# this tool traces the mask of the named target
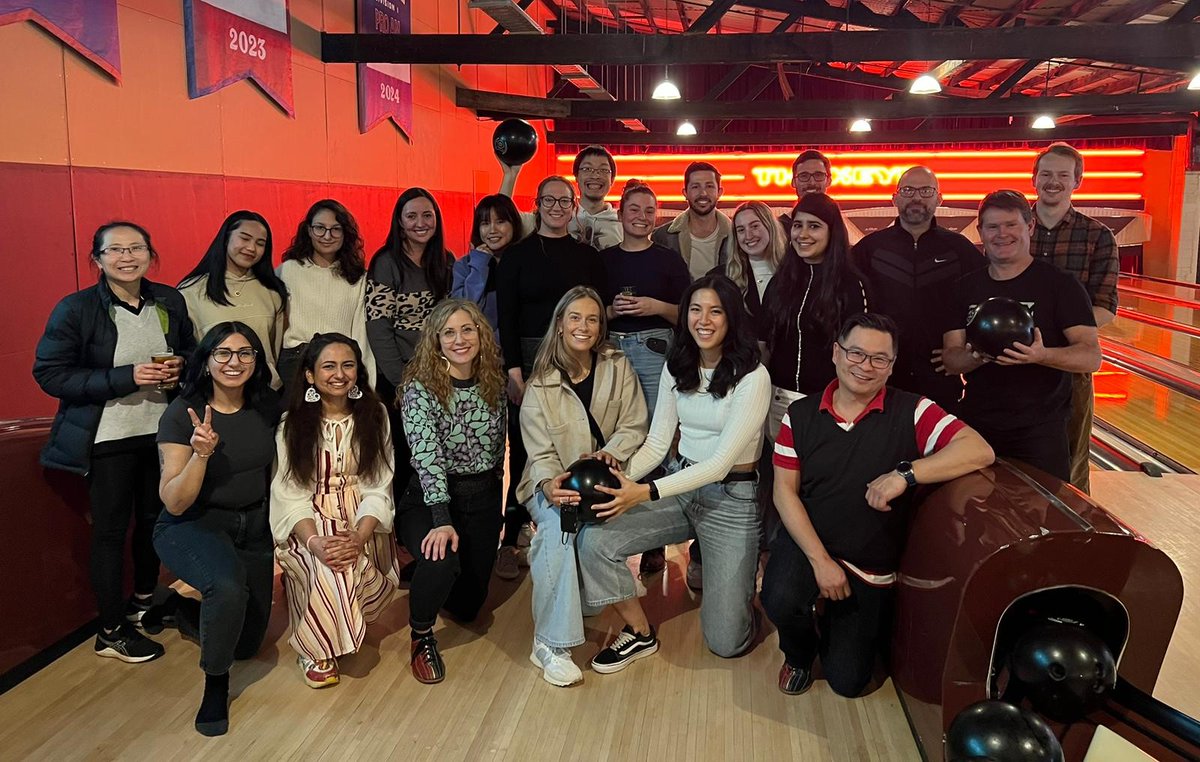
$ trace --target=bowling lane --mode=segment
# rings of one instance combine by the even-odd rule
[[[1195,302],[1200,300],[1200,285],[1136,275],[1122,273],[1119,278],[1118,288],[1122,291],[1138,292],[1163,297]]]
[[[1200,472],[1200,401],[1106,362],[1094,377],[1096,395],[1095,410],[1096,417],[1193,471]]]
[[[1200,337],[1143,322],[1121,314],[1111,323],[1100,330],[1101,338],[1158,356],[1185,368],[1200,372]]]

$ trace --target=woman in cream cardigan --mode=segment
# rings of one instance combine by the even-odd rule
[[[530,660],[543,670],[543,679],[556,686],[567,686],[582,681],[582,673],[572,660],[569,649],[584,642],[584,637],[575,544],[563,538],[558,505],[580,499],[578,493],[562,489],[566,466],[587,453],[616,466],[627,460],[643,442],[648,428],[648,410],[634,370],[625,356],[608,343],[604,304],[594,289],[580,285],[568,291],[557,303],[551,324],[537,354],[521,408],[520,423],[529,459],[517,492],[538,527],[531,546],[531,570],[535,635]],[[589,411],[605,441],[597,441],[588,420]],[[580,543],[586,542],[586,529],[577,536]]]

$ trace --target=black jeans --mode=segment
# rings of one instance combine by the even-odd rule
[[[520,406],[507,401],[508,463],[509,485],[505,500],[503,546],[516,547],[522,525],[531,521],[530,513],[519,501],[516,495],[517,488],[527,464],[528,459],[521,434],[519,417]]]
[[[421,542],[433,527],[432,517],[417,479],[412,480],[398,507],[399,537],[416,561],[409,595],[411,628],[422,633],[435,625],[438,612],[443,609],[458,621],[471,621],[476,618],[486,599],[502,523],[501,504],[501,480],[493,471],[480,474],[448,477],[451,522],[459,538],[458,551],[454,552],[447,545],[445,558],[435,561],[426,559],[421,551]]]
[[[393,501],[398,505],[410,481],[416,474],[411,462],[412,456],[404,431],[401,411],[397,397],[397,389],[381,374],[377,381],[376,389],[387,409],[395,457],[393,483]]]
[[[162,506],[158,493],[159,471],[156,447],[151,436],[97,444],[94,448],[88,480],[92,526],[90,574],[101,626],[112,630],[124,621],[125,598],[123,593],[125,540],[132,517],[134,525],[132,537],[132,555],[135,592],[152,594],[158,581],[160,562],[153,545],[154,525]]]
[[[871,680],[877,655],[888,641],[887,630],[891,624],[893,589],[871,586],[847,570],[846,575],[853,594],[843,601],[826,600],[819,623],[813,609],[819,594],[812,565],[785,529],[781,529],[771,546],[771,555],[765,570],[760,598],[764,610],[778,630],[780,648],[788,664],[798,668],[811,668],[816,656],[820,656],[824,674],[833,692],[851,698],[860,695]]]
[[[250,659],[257,653],[267,630],[272,600],[274,561],[266,502],[242,511],[194,506],[178,517],[163,511],[154,530],[154,544],[164,562],[181,579],[199,591],[202,597],[199,615],[200,667],[205,673],[215,675],[228,673],[234,659]]]
[[[1071,472],[1070,446],[1067,431],[1067,420],[1052,420],[1044,423],[1018,429],[1006,430],[977,429],[992,447],[998,456],[1022,461],[1064,481],[1070,482]]]

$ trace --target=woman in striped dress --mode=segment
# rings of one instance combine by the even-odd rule
[[[315,334],[299,359],[308,385],[303,393],[294,394],[277,436],[277,460],[271,495],[271,521],[277,559],[283,569],[292,633],[288,643],[296,650],[302,675],[309,687],[320,688],[338,683],[337,657],[355,653],[362,644],[367,624],[374,621],[394,596],[398,585],[398,570],[391,537],[394,509],[391,493],[393,455],[387,411],[370,385],[358,343],[340,333]]]

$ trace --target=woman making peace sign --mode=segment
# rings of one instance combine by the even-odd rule
[[[174,594],[162,610],[152,609],[143,620],[149,632],[159,628],[162,616],[173,613],[181,630],[199,638],[201,649],[200,665],[206,676],[204,695],[195,723],[199,733],[212,736],[225,733],[228,726],[228,673],[234,659],[249,659],[257,653],[266,631],[271,604],[273,568],[273,546],[268,522],[267,499],[274,449],[274,430],[279,417],[279,397],[272,391],[262,345],[255,332],[242,322],[223,322],[208,330],[186,367],[181,396],[169,405],[159,424],[158,443],[161,468],[160,492],[165,508],[154,531],[154,545],[165,565],[202,595],[201,604]]]

